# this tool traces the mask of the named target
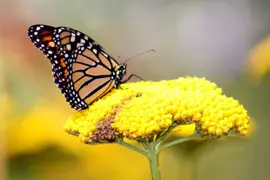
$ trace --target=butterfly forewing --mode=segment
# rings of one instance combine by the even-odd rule
[[[60,51],[57,49],[56,44],[53,40],[53,35],[54,27],[50,26],[42,25],[34,25],[29,28],[28,33],[29,36],[34,45],[42,51],[47,57],[50,61],[52,65],[52,70],[55,84],[59,87],[62,93],[66,98],[68,101],[70,98],[69,93],[68,89],[69,91],[67,80],[68,73],[67,68],[67,60],[61,56]]]
[[[63,27],[58,27],[54,29],[53,33],[55,42],[57,42],[56,45],[60,50],[62,55],[67,58],[70,57],[73,52],[80,47],[88,47],[93,48],[94,51],[99,50],[99,51],[103,51],[106,55],[107,54],[105,50],[101,46],[88,36],[83,33],[71,28]]]

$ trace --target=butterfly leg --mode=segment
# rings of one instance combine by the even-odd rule
[[[122,81],[121,83],[125,83],[129,81],[132,77],[135,77],[143,81],[145,80],[135,74],[131,74],[128,78]]]

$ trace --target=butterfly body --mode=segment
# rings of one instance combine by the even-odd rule
[[[92,39],[83,33],[71,28],[63,27],[55,27],[44,25],[34,25],[29,28],[28,33],[29,36],[34,45],[44,53],[50,61],[52,65],[52,71],[55,84],[59,87],[62,93],[65,97],[67,101],[74,109],[79,110],[87,108],[91,104],[106,94],[111,90],[118,87],[123,82],[123,78],[126,73],[126,63],[120,64],[111,56],[97,43]]]

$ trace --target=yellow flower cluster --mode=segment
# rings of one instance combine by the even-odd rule
[[[219,137],[233,131],[243,135],[247,134],[250,120],[244,107],[236,100],[229,98],[222,94],[222,90],[213,83],[203,78],[191,77],[186,77],[173,80],[154,82],[142,82],[122,84],[121,88],[113,90],[105,96],[91,105],[88,109],[74,113],[67,122],[65,126],[66,131],[72,134],[79,135],[82,141],[86,143],[92,143],[114,141],[118,138],[126,138],[136,140],[141,139],[154,140],[155,137],[163,133],[175,122],[180,125],[194,123],[198,126],[196,133],[205,136],[210,136]]]
[[[270,36],[268,36],[261,41],[252,48],[248,56],[246,66],[246,71],[249,76],[249,77],[254,78],[251,80],[257,80],[263,77],[269,73],[270,71]]]

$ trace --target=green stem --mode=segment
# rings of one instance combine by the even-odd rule
[[[158,156],[160,152],[166,148],[170,147],[177,144],[193,139],[197,138],[197,137],[194,132],[193,136],[177,139],[166,143],[164,140],[166,137],[172,130],[178,124],[174,123],[176,124],[173,124],[168,128],[166,132],[156,138],[156,140],[152,142],[150,142],[146,139],[142,139],[138,140],[138,142],[144,149],[137,147],[125,142],[123,139],[117,139],[117,143],[137,152],[147,157],[149,161],[150,169],[151,167],[152,180],[161,180],[161,179]]]
[[[148,142],[140,141],[140,144],[146,149],[144,150],[143,150],[137,147],[125,142],[124,140],[118,139],[117,142],[119,144],[137,152],[147,157],[149,161],[150,167],[151,168],[152,180],[161,180],[159,166],[158,155],[159,151],[157,149],[158,145],[154,142],[150,143]]]
[[[189,136],[191,137],[185,137],[178,139],[177,139],[173,141],[168,142],[163,144],[159,144],[158,150],[157,151],[159,152],[165,149],[166,148],[173,146],[177,144],[182,143],[186,141],[187,141],[198,138],[199,137],[193,136]]]
[[[165,131],[167,132],[165,132],[160,136],[158,136],[156,140],[156,144],[158,144],[166,138],[169,133],[173,130],[173,127],[174,129],[177,125],[178,124],[174,123]]]
[[[156,149],[156,144],[154,143],[149,143],[148,150],[148,158],[151,170],[152,178],[152,180],[161,180],[160,173],[159,164],[158,155],[158,151]]]
[[[117,142],[119,144],[126,147],[127,148],[128,148],[137,152],[143,155],[148,157],[148,153],[146,151],[139,148],[128,143],[127,143],[123,140],[118,139]]]

